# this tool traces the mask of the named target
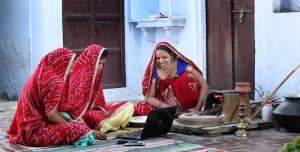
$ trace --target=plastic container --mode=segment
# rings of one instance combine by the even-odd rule
[[[271,103],[269,103],[265,104],[266,105],[262,108],[261,112],[262,120],[267,121],[272,121],[272,118],[273,108]]]

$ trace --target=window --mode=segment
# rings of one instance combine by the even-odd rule
[[[170,40],[176,42],[176,34],[179,29],[183,27],[184,27],[186,19],[181,11],[183,10],[182,5],[179,5],[185,2],[181,0],[131,0],[130,3],[130,17],[129,21],[135,23],[136,23],[136,28],[141,28],[142,31],[144,36],[146,36],[147,40],[150,41],[154,41],[149,39],[148,40],[148,35],[147,31],[152,31],[148,28],[162,28],[165,30],[166,34]]]

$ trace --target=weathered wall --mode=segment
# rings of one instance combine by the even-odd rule
[[[260,87],[265,91],[271,93],[276,87],[287,75],[293,68],[300,64],[300,12],[286,13],[273,13],[272,6],[272,0],[255,0],[255,41],[256,57],[255,70],[256,88]],[[300,69],[297,70],[278,91],[278,96],[282,96],[288,94],[300,94]]]
[[[1,18],[0,27],[0,72],[1,70],[0,78],[0,97],[5,98],[12,100],[17,100],[18,95],[21,90],[23,85],[27,79],[30,74],[30,50],[29,27],[29,1],[12,0],[0,1],[0,20]]]
[[[63,47],[62,28],[62,8],[61,0],[31,0],[30,9],[31,13],[30,18],[30,26],[31,24],[30,33],[31,42],[32,64],[32,69],[34,70],[40,61],[41,58],[47,53],[59,47]]]

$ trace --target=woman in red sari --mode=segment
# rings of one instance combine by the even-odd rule
[[[86,50],[82,52],[72,67],[72,71],[69,82],[69,94],[66,94],[63,96],[68,98],[61,103],[63,108],[61,111],[69,114],[72,119],[81,120],[85,122],[90,128],[98,130],[105,133],[111,130],[116,130],[122,127],[126,126],[129,120],[132,116],[134,111],[134,107],[132,103],[123,101],[122,102],[106,105],[101,82],[103,74],[105,64],[106,60],[107,50],[99,45],[90,45]]]
[[[66,48],[60,48],[51,52],[44,57],[33,74],[26,83],[21,93],[15,115],[10,127],[7,131],[10,143],[16,143],[29,146],[47,146],[63,144],[71,144],[91,134],[97,139],[105,139],[106,137],[101,131],[91,130],[89,125],[93,123],[89,121],[96,122],[100,125],[109,115],[101,114],[98,112],[100,107],[104,109],[108,109],[112,111],[125,104],[121,103],[116,106],[111,108],[107,108],[103,96],[102,89],[100,85],[103,69],[103,65],[106,58],[100,58],[105,49],[98,45],[91,45],[76,58],[76,55]],[[66,117],[62,112],[68,113],[70,117]],[[100,109],[103,114],[104,110]],[[92,116],[96,118],[92,120]],[[94,114],[99,114],[98,117]]]
[[[145,72],[143,81],[142,85],[143,87],[143,93],[146,99],[145,101],[138,102],[135,108],[135,115],[146,115],[154,108],[161,108],[173,106],[178,106],[179,110],[189,112],[201,111],[203,106],[204,100],[207,94],[208,86],[202,75],[202,73],[198,67],[194,63],[179,52],[172,46],[166,42],[161,42],[156,45],[150,61]]]

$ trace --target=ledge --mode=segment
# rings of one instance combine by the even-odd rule
[[[183,17],[172,17],[168,18],[151,18],[143,19],[133,20],[133,19],[129,22],[135,22],[137,23],[136,28],[157,28],[162,27],[160,28],[171,27],[184,27],[186,19]]]
[[[172,42],[178,43],[178,33],[179,29],[184,27],[185,25],[186,19],[183,17],[172,17],[168,18],[153,18],[134,20],[130,20],[130,22],[137,23],[136,28],[140,28],[143,34],[147,41],[152,42],[150,43],[155,43],[154,36],[148,36],[154,33],[149,29],[158,28],[162,28],[165,32],[165,33],[169,40],[174,41]]]

